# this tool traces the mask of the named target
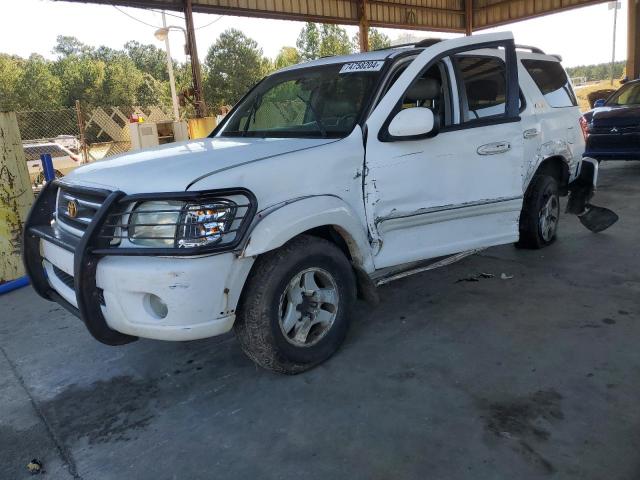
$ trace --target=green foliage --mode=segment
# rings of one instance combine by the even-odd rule
[[[87,106],[108,105],[171,105],[165,51],[153,45],[129,40],[121,50],[105,46],[92,47],[71,36],[57,36],[53,50],[57,58],[52,61],[38,55],[25,59],[0,53],[0,108],[18,110],[49,110],[62,107],[72,107],[78,99]],[[358,49],[357,36],[351,42],[345,29],[337,25],[306,23],[302,29],[296,42],[297,48],[287,46],[282,48],[274,60],[266,58],[256,42],[237,30],[231,29],[223,32],[207,54],[203,70],[206,101],[212,108],[235,103],[260,79],[274,70],[324,56],[347,54]],[[173,62],[178,93],[192,87],[192,73],[189,63]],[[383,48],[389,45],[389,37],[372,28],[369,37],[371,49]]]
[[[137,96],[138,91],[143,81],[143,73],[136,68],[134,63],[130,58],[125,55],[119,55],[118,57],[105,64],[105,73],[104,80],[102,84],[102,94],[97,103],[104,105],[135,105],[139,103]]]
[[[391,46],[391,42],[390,38],[379,30],[375,28],[369,28],[369,51],[377,50],[381,50],[387,48]],[[353,37],[353,43],[354,49],[359,50],[360,48],[360,37],[359,32]]]
[[[286,46],[282,47],[275,60],[274,65],[275,69],[279,69],[284,68],[301,62],[301,56],[297,49],[293,47]]]
[[[228,104],[233,105],[258,81],[259,81],[270,66],[264,62],[262,52],[256,41],[245,36],[240,30],[230,29],[222,33],[213,46],[208,51],[204,65],[206,74],[205,87],[205,97],[209,106],[216,108]]]
[[[53,73],[48,62],[41,56],[33,53],[25,63],[16,92],[20,107],[37,110],[47,110],[54,109],[60,106],[61,81]]]
[[[56,74],[58,78],[63,79],[61,90],[61,104],[67,106],[73,106],[76,100],[80,100],[88,104],[97,104],[100,100],[102,87],[105,76],[105,64],[103,61],[94,59],[86,56],[82,57],[75,55],[71,55],[60,59],[54,63],[53,70]]]
[[[63,57],[74,55],[80,55],[89,54],[94,50],[89,46],[79,41],[76,37],[70,36],[65,36],[59,35],[56,39],[56,44],[53,49],[53,52],[58,54]]]
[[[307,61],[319,58],[320,56],[320,32],[318,24],[309,22],[308,21],[302,29],[298,37],[296,44],[300,57],[303,61]]]
[[[597,81],[610,79],[611,75],[611,63],[602,63],[600,64],[572,67],[566,69],[569,76],[573,78],[578,77],[585,77],[587,81]],[[625,73],[626,61],[614,62],[614,79],[622,79]]]
[[[302,60],[306,61],[328,56],[343,55],[351,53],[355,48],[351,42],[345,29],[337,25],[329,24],[324,24],[306,23],[300,33],[296,43]]]
[[[391,46],[391,42],[390,38],[379,30],[372,27],[369,32],[369,50],[379,50],[387,48]]]
[[[124,45],[124,49],[135,65],[137,69],[150,75],[157,80],[168,81],[167,60],[167,56],[164,50],[160,49],[155,46],[150,44],[144,45],[136,41],[129,41]]]
[[[23,70],[23,60],[17,57],[13,57],[5,54],[0,54],[0,110],[16,110],[20,108],[20,104],[19,99],[16,94],[21,81]]]

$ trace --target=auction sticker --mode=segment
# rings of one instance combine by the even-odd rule
[[[384,61],[361,61],[357,62],[347,63],[343,65],[339,73],[341,74],[346,73],[351,73],[371,71],[377,71],[381,70],[382,66],[384,65]]]

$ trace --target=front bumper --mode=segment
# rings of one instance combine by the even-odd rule
[[[123,195],[118,192],[107,194],[106,198],[82,237],[68,235],[52,226],[50,219],[55,207],[55,189],[49,183],[38,198],[25,224],[23,256],[27,272],[37,293],[46,299],[58,302],[81,319],[94,337],[103,343],[111,345],[125,344],[140,337],[176,341],[199,339],[221,334],[230,330],[235,320],[235,308],[242,284],[252,264],[252,259],[239,259],[231,252],[196,257],[124,256],[93,253],[106,251],[97,234],[111,205]],[[158,301],[167,308],[158,311]]]

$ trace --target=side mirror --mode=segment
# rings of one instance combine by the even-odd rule
[[[415,107],[402,110],[398,112],[388,126],[389,140],[410,140],[424,138],[435,135],[436,131],[435,118],[432,110],[424,107]]]
[[[594,108],[604,107],[606,100],[601,98],[602,99],[597,99],[594,103]]]

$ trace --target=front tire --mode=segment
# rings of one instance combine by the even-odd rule
[[[300,235],[280,248],[258,257],[243,292],[234,329],[243,351],[257,364],[267,369],[281,373],[294,374],[305,371],[325,361],[340,347],[347,333],[350,313],[356,294],[355,276],[348,260],[342,251],[329,241],[312,236]]]
[[[517,246],[532,249],[540,249],[552,243],[556,237],[560,214],[560,205],[558,189],[558,183],[554,177],[542,174],[534,176],[525,195],[519,225],[520,236]]]

